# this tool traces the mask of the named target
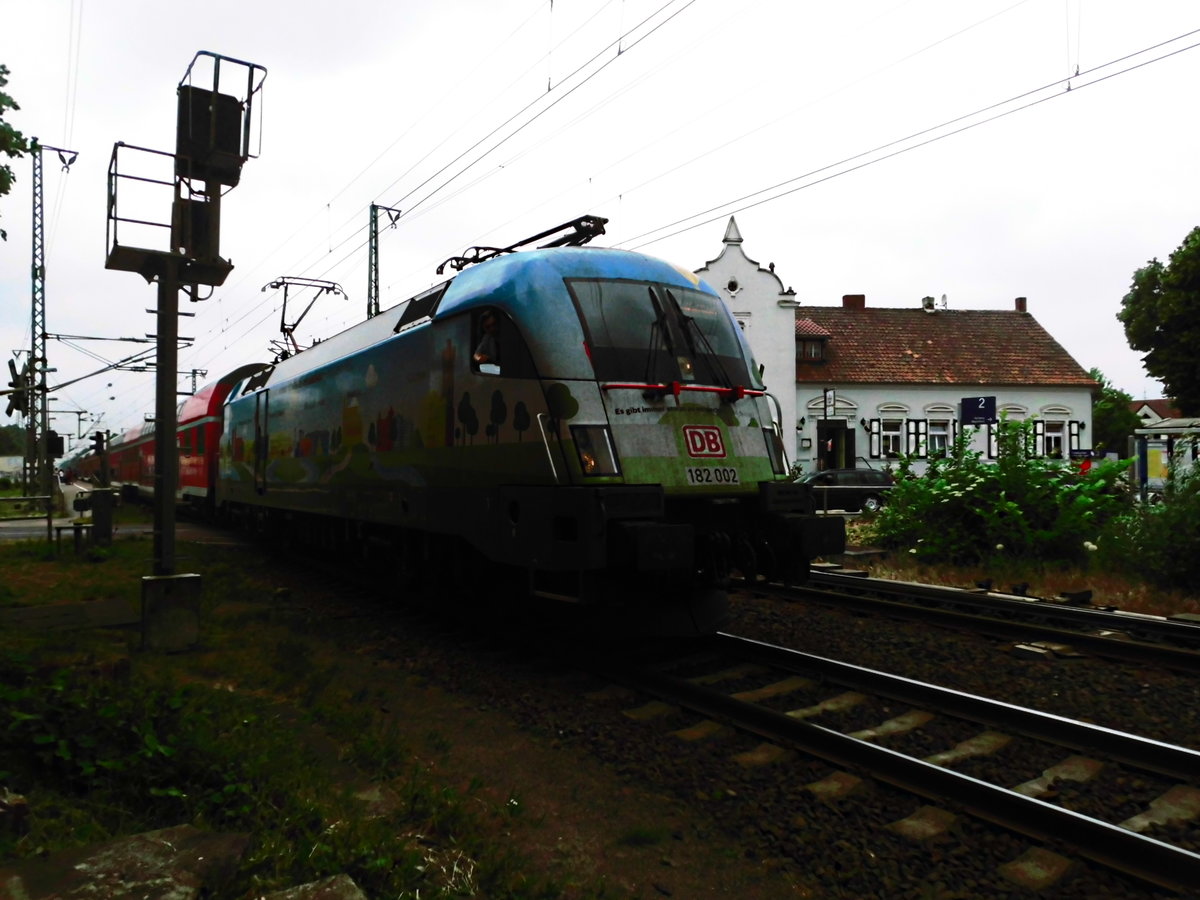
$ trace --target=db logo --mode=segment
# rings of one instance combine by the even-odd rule
[[[682,427],[688,454],[692,457],[717,457],[724,458],[726,454],[720,429],[715,426],[703,426],[691,425]]]

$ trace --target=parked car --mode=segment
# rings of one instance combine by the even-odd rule
[[[812,485],[817,509],[875,512],[882,506],[894,485],[894,480],[889,472],[866,468],[848,469],[832,469],[809,473],[800,477],[797,482]]]

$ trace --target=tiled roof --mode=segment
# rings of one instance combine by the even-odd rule
[[[804,383],[877,383],[991,385],[1030,385],[1068,387],[1095,387],[1089,375],[1029,313],[1004,310],[942,310],[927,312],[920,308],[852,308],[807,306],[797,313],[797,334],[802,319],[829,332],[824,362],[797,362],[797,381]]]
[[[830,332],[808,318],[804,318],[797,316],[795,323],[795,331],[796,337],[830,337]]]
[[[1172,400],[1168,399],[1159,398],[1157,399],[1148,399],[1131,401],[1129,405],[1131,411],[1136,412],[1144,407],[1148,407],[1161,419],[1178,417],[1180,415]]]

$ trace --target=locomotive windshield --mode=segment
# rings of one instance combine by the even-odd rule
[[[728,386],[753,384],[733,323],[719,298],[693,289],[649,282],[590,280],[568,280],[568,285],[584,325],[597,379],[627,381],[640,379],[655,383],[677,381]]]

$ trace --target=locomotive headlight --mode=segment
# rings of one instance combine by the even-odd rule
[[[620,470],[616,452],[612,442],[611,433],[607,426],[599,425],[571,426],[571,432],[583,474],[590,476],[610,476],[619,474]]]

